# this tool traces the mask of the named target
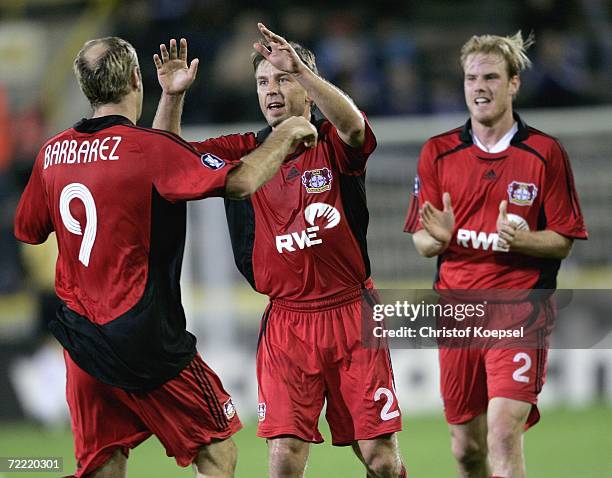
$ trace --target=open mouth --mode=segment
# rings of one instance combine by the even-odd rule
[[[483,97],[477,97],[476,99],[475,97],[474,103],[477,105],[481,105],[490,103],[491,101],[490,99]]]
[[[267,105],[267,109],[272,111],[284,108],[284,103],[278,102],[272,102]]]

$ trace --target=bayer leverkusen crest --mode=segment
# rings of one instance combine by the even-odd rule
[[[516,181],[512,181],[508,186],[508,194],[510,203],[520,206],[531,206],[536,198],[538,191],[537,186],[532,183],[527,183]]]
[[[325,167],[320,169],[310,170],[305,171],[302,175],[302,182],[308,193],[320,193],[331,189],[332,177],[332,172],[327,168]]]

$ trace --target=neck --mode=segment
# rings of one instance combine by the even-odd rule
[[[116,104],[112,103],[101,105],[94,109],[93,118],[112,115],[119,115],[123,116],[127,118],[135,124],[138,119],[137,107],[128,104],[124,101],[121,102]]]
[[[509,114],[503,115],[505,116],[494,124],[484,124],[477,121],[473,118],[471,124],[473,133],[479,140],[482,144],[489,148],[497,144],[502,137],[511,129],[514,123],[514,119],[511,110]]]

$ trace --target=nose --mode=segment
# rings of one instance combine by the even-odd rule
[[[278,94],[279,90],[279,82],[278,82],[274,80],[270,80],[267,86],[267,95],[273,95]]]

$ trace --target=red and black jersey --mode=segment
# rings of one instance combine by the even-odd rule
[[[485,152],[472,143],[470,120],[463,126],[427,140],[421,152],[413,196],[406,220],[405,232],[414,232],[422,228],[418,218],[418,210],[426,200],[439,209],[443,209],[442,196],[445,191],[450,193],[456,222],[452,240],[448,248],[438,259],[438,273],[435,286],[442,289],[554,289],[561,260],[539,258],[501,250],[497,243],[498,239],[496,224],[501,200],[507,200],[509,219],[530,230],[551,230],[569,238],[586,239],[587,234],[574,184],[573,176],[566,152],[556,139],[528,126],[515,114],[518,129],[506,151],[494,154]]]
[[[277,174],[247,201],[226,201],[226,211],[234,255],[238,268],[256,290],[271,297],[292,300],[313,300],[331,296],[364,282],[370,276],[370,267],[367,251],[366,236],[369,219],[365,191],[365,170],[367,158],[375,148],[377,140],[366,121],[365,143],[361,148],[352,148],[341,140],[335,127],[327,119],[315,123],[319,134],[317,146],[313,149],[301,149],[286,159]],[[237,161],[260,145],[271,131],[269,126],[258,133],[238,134],[220,137],[193,144],[200,152],[208,152]]]
[[[107,116],[82,121],[48,141],[38,155],[28,184],[19,203],[15,220],[15,236],[22,241],[35,244],[43,243],[52,231],[56,233],[59,251],[56,269],[56,292],[64,304],[51,325],[53,332],[79,366],[102,381],[127,389],[140,389],[154,387],[177,375],[195,354],[195,338],[185,330],[185,317],[181,302],[179,282],[186,227],[186,200],[223,195],[227,173],[234,168],[219,158],[202,156],[176,135],[156,130],[138,127],[122,116]]]

